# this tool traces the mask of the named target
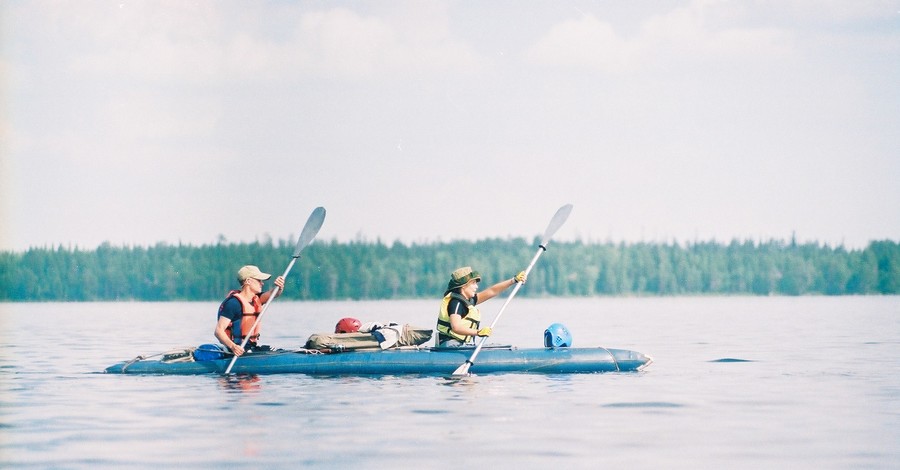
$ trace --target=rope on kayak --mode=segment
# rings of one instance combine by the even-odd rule
[[[599,348],[603,349],[608,353],[609,353],[614,364],[617,372],[621,372],[617,361],[614,354],[608,349],[602,346]]]
[[[144,360],[147,357],[139,355],[133,359],[129,361],[127,361],[122,367],[120,372],[125,373],[127,368],[131,365],[137,362]]]
[[[318,355],[327,354],[323,351],[314,349],[300,348],[289,350],[286,349],[282,350],[277,350],[281,353],[302,354],[314,355]]]
[[[126,362],[120,372],[125,373],[128,367],[138,362],[155,357],[162,356],[161,362],[181,362],[189,360],[192,360],[191,355],[195,348],[182,348],[178,349],[172,349],[167,351],[145,356],[144,355],[140,355],[131,360]]]

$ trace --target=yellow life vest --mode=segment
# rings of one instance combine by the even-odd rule
[[[460,294],[454,292],[450,292],[443,298],[437,322],[438,339],[438,343],[445,341],[451,338],[465,343],[471,341],[474,337],[460,335],[452,331],[448,309],[450,300],[454,298],[461,301],[467,305],[468,311],[462,315],[462,320],[468,322],[467,326],[478,331],[481,318],[479,310]]]

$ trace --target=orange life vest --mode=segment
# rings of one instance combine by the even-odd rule
[[[235,338],[232,332],[233,322],[229,324],[225,331],[229,337],[239,343],[245,337],[249,334],[260,313],[262,306],[259,296],[254,296],[252,302],[248,303],[238,296],[239,290],[234,290],[229,292],[227,297],[220,306],[219,311],[220,315],[223,310],[226,302],[233,297],[240,301],[242,308],[241,331],[240,338]],[[250,338],[249,343],[255,343],[260,335],[260,329],[258,326],[254,333]]]

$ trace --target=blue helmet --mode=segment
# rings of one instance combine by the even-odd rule
[[[565,347],[570,347],[572,344],[572,336],[568,329],[560,323],[552,323],[544,332],[544,346],[552,348]]]

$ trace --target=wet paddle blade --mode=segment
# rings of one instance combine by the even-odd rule
[[[467,376],[469,374],[469,370],[472,364],[470,361],[466,361],[454,371],[451,377],[455,378]]]

